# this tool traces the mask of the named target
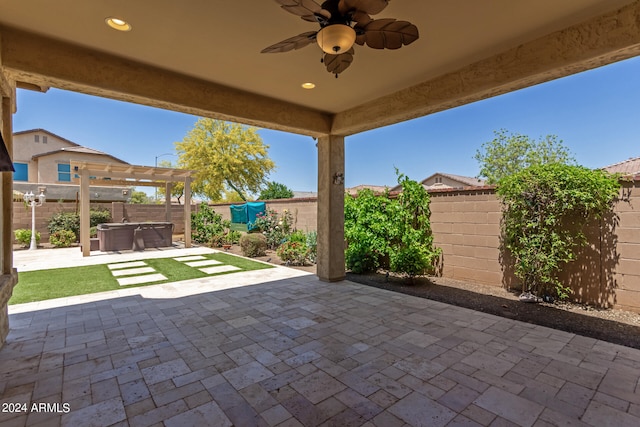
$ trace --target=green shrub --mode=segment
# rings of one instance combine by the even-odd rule
[[[109,210],[102,209],[98,210],[90,210],[90,227],[95,227],[99,224],[111,222],[111,214]]]
[[[303,243],[306,247],[306,235],[304,232],[300,230],[295,230],[297,231],[294,231],[287,237],[287,241],[294,242]]]
[[[402,174],[398,174],[398,181],[402,186],[402,191],[397,197],[398,208],[395,212],[395,222],[398,226],[396,240],[392,242],[389,255],[391,271],[405,274],[411,277],[424,274],[430,274],[434,272],[436,261],[441,253],[441,249],[433,247],[433,237],[430,225],[430,196],[422,184],[412,180]]]
[[[312,231],[306,234],[306,244],[309,252],[308,254],[308,258],[310,262],[315,263],[317,262],[317,231]]]
[[[224,237],[224,242],[227,244],[238,244],[242,235],[244,235],[242,233],[236,230],[230,230]]]
[[[387,193],[378,196],[368,189],[359,192],[356,198],[349,195],[345,195],[345,237],[348,242],[345,252],[346,267],[355,273],[366,273],[383,267],[410,276],[432,273],[435,268],[435,262],[440,257],[441,250],[433,246],[433,238],[430,225],[429,195],[421,184],[398,173],[398,183],[402,185],[402,193],[395,199],[391,199]]]
[[[266,253],[267,245],[267,241],[265,235],[251,233],[242,235],[239,241],[242,252],[244,256],[249,257],[253,257],[264,256]]]
[[[51,234],[49,238],[49,242],[54,246],[59,248],[62,247],[68,247],[72,245],[72,244],[76,242],[76,236],[73,231],[67,230],[61,230],[55,232]]]
[[[58,231],[72,231],[77,239],[80,234],[80,215],[74,212],[58,212],[51,217],[48,223],[48,231],[52,234]],[[92,210],[90,212],[90,227],[97,227],[98,224],[107,223],[111,221],[111,213],[107,210]],[[90,234],[97,237],[97,229],[94,235],[90,229]]]
[[[558,274],[565,264],[576,259],[576,249],[586,244],[585,229],[590,218],[600,218],[607,212],[611,211],[612,203],[618,195],[620,186],[618,179],[601,170],[592,170],[585,167],[561,164],[548,164],[526,168],[518,173],[503,178],[499,181],[497,193],[503,203],[502,244],[514,258],[514,273],[522,282],[523,291],[528,291],[540,296],[555,294],[560,298],[567,298],[572,291],[558,280]]]
[[[286,241],[292,232],[293,216],[285,208],[280,216],[275,210],[268,210],[264,215],[258,215],[253,225],[255,230],[259,231],[266,237],[267,243],[269,249],[275,249],[284,242]]]
[[[80,223],[80,218],[78,214],[74,212],[58,212],[52,216],[49,220],[48,225],[48,231],[52,234],[58,231],[71,230],[77,236],[79,235]]]
[[[226,220],[223,220],[221,215],[216,213],[213,209],[203,202],[199,208],[198,212],[191,214],[192,239],[196,242],[201,243],[207,243],[211,244],[214,239],[214,236],[222,236],[228,232],[231,225],[230,221]],[[215,242],[217,244],[217,237]]]
[[[211,238],[208,243],[209,246],[213,248],[220,248],[224,244],[225,236],[222,234],[214,234]]]
[[[32,231],[27,229],[16,229],[14,232],[16,241],[26,247],[30,246],[31,238]],[[36,230],[36,243],[40,243],[41,234]]]
[[[378,267],[388,268],[385,255],[389,253],[389,243],[397,235],[396,226],[393,221],[392,211],[396,208],[397,203],[393,200],[389,199],[388,194],[377,196],[369,188],[358,192],[357,198],[345,194],[345,237],[347,244],[345,255],[346,267],[357,274],[376,270]]]
[[[293,241],[290,240],[284,243],[277,248],[276,253],[279,258],[289,264],[298,265],[304,265],[307,261],[308,249],[305,242]]]

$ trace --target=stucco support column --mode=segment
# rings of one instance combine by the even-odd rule
[[[2,232],[2,248],[0,256],[1,259],[0,274],[10,274],[13,270],[13,224],[13,177],[12,172],[2,172],[1,184],[2,198],[1,228]],[[3,95],[1,108],[2,116],[2,133],[8,153],[13,159],[12,104],[12,98]]]
[[[191,186],[190,188],[191,177],[186,177],[184,185],[184,242],[185,248],[191,247]]]
[[[318,139],[318,185],[317,230],[318,234],[317,243],[317,274],[321,281],[332,282],[339,281],[345,279],[344,234],[344,136],[327,135]]]
[[[13,177],[12,172],[0,172],[0,230],[1,234],[0,243],[0,347],[2,347],[9,332],[8,302],[12,295],[13,290],[18,280],[17,270],[13,268],[13,227],[12,223],[13,217]],[[1,61],[0,62],[0,109],[1,127],[7,150],[10,156],[13,157],[12,130],[12,116],[15,105],[15,87],[6,87],[10,86],[2,74]]]
[[[172,220],[171,209],[171,198],[172,182],[166,182],[165,185],[165,221],[167,222],[171,222]]]
[[[89,172],[86,168],[82,168],[80,175],[80,202],[81,206],[80,211],[80,243],[82,247],[82,253],[83,257],[90,256],[90,201],[90,190],[89,186],[90,178]]]

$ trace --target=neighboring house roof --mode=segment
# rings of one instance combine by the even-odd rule
[[[451,174],[438,172],[422,181],[423,183],[434,176],[437,175],[443,176],[456,181],[466,184],[466,186],[478,186],[478,187],[487,185],[486,181],[475,177],[471,177]]]
[[[293,191],[293,198],[310,198],[317,197],[317,192],[307,191]]]
[[[445,173],[437,172],[420,181],[426,189],[453,188],[452,186],[443,183],[439,183],[428,185],[426,183],[436,177],[445,177],[460,184],[458,187],[482,187],[487,185],[486,181],[478,178]],[[402,191],[402,185],[397,185],[390,190],[393,192]]]
[[[350,193],[348,194],[356,195],[358,191],[366,189],[370,189],[371,190],[375,193],[384,193],[390,187],[386,186],[370,185],[361,184],[353,187],[347,188],[345,188],[345,192]]]
[[[87,147],[83,147],[75,144],[77,146],[71,147],[67,147],[59,149],[34,155],[32,158],[37,158],[51,155],[63,152],[79,153],[86,154],[91,154],[109,157],[110,158],[120,163],[130,164],[109,154],[93,149]]]
[[[33,133],[45,133],[55,137],[74,146],[80,146],[80,145],[56,134],[47,130],[41,128],[37,128],[37,129],[26,130],[22,131],[14,132],[13,136],[17,135]]]
[[[610,173],[619,173],[625,175],[636,175],[640,174],[640,157],[636,157],[634,158],[630,158],[627,160],[610,165],[602,168],[604,170]]]

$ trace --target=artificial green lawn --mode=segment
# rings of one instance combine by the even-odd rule
[[[23,272],[19,272],[19,280],[13,291],[13,296],[9,301],[9,305],[39,301],[56,298],[94,293],[131,287],[135,287],[174,282],[178,281],[268,268],[272,268],[272,266],[223,253],[203,254],[208,259],[215,259],[227,265],[232,265],[242,269],[210,275],[201,272],[198,268],[188,266],[182,262],[176,261],[171,258],[151,259],[145,259],[146,264],[165,276],[166,280],[121,287],[106,264],[99,265],[64,268]]]

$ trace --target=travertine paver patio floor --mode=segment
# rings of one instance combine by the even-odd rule
[[[201,279],[190,295],[190,286],[163,285],[147,287],[145,293],[74,302],[70,297],[62,307],[12,307],[10,336],[0,352],[0,402],[68,403],[71,410],[67,414],[23,413],[0,413],[0,425],[141,426],[383,426],[626,426],[640,426],[640,351],[633,349],[418,298],[345,282],[330,284],[319,282],[316,276],[290,273],[288,269],[276,269],[283,278],[267,277],[265,271]],[[234,287],[252,273],[264,283]]]

